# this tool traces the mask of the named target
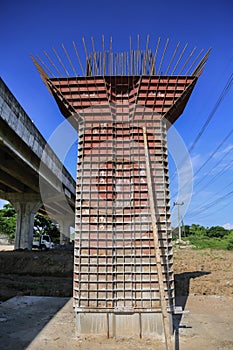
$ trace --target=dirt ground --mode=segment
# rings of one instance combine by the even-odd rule
[[[31,251],[12,251],[8,246],[2,246],[2,250],[0,252],[0,301],[4,301],[12,297],[26,295],[66,297],[72,296],[73,260],[73,251],[70,249],[62,249],[47,251],[44,252],[35,250]]]
[[[6,300],[14,296],[26,295],[49,296],[58,296],[67,297],[72,296],[73,254],[72,249],[65,249],[53,250],[45,252],[35,251],[10,251],[8,246],[1,246],[0,251],[0,301]],[[233,252],[213,250],[200,250],[182,249],[174,248],[174,261],[175,283],[176,296],[186,296],[190,294],[199,295],[212,295],[233,297]]]
[[[233,297],[233,252],[229,251],[213,250],[205,250],[177,249],[174,249],[174,269],[175,275],[176,295],[179,296],[191,294],[198,295],[212,295]]]
[[[174,255],[175,287],[176,293],[176,305],[190,311],[181,317],[177,316],[176,324],[180,327],[175,334],[174,340],[176,350],[192,350],[196,349],[219,350],[233,350],[233,252],[212,250],[197,251],[189,249],[182,249],[174,248]],[[31,251],[7,251],[7,247],[2,247],[0,254],[0,302],[15,296],[31,295],[38,296],[72,297],[73,254],[71,249],[54,250],[49,252]],[[52,349],[77,348],[83,350],[100,350],[105,349],[116,350],[135,349],[150,350],[154,349],[159,350],[164,348],[164,344],[156,343],[150,340],[134,340],[110,339],[106,340],[88,339],[83,340],[75,338],[73,316],[72,312],[64,311],[66,316],[60,316],[63,318],[67,317],[69,326],[66,332],[63,324],[64,333],[62,338],[50,333],[46,327],[42,336],[37,343],[32,342],[29,348],[34,350],[45,348]],[[69,337],[69,347],[65,346]],[[61,326],[58,320],[57,328]],[[52,342],[52,338],[57,340]]]

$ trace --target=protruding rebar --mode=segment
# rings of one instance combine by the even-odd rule
[[[51,64],[57,72],[60,77],[62,77],[62,73],[61,73],[53,62],[49,55],[48,55],[46,51],[44,51],[44,53],[47,58]]]
[[[169,41],[169,37],[166,41],[166,42],[163,53],[161,59],[160,64],[158,70],[158,75],[160,75],[161,69],[163,62],[165,56]]]
[[[73,65],[69,55],[67,51],[64,46],[64,44],[62,44],[62,47],[64,51],[70,65],[72,70],[73,70],[75,76],[77,76],[76,70],[75,69]]]
[[[54,48],[52,48],[52,49],[56,56],[59,62],[63,68],[67,76],[69,77],[69,73],[63,63],[60,57]]]
[[[186,49],[188,45],[188,44],[187,42],[183,49],[179,57],[173,70],[171,74],[172,75],[174,75],[176,71],[178,65],[183,56]]]
[[[74,50],[83,76],[111,76],[115,75],[124,76],[156,75],[171,76],[190,75],[199,76],[201,73],[209,54],[209,50],[201,59],[204,49],[195,58],[196,46],[191,52],[188,57],[184,59],[185,54],[188,44],[185,44],[178,57],[176,57],[180,46],[180,41],[176,46],[173,52],[168,47],[170,42],[168,37],[163,48],[161,48],[161,38],[159,37],[157,41],[154,54],[149,47],[150,35],[146,36],[145,50],[141,49],[141,39],[139,33],[137,36],[136,48],[134,50],[131,36],[129,39],[129,52],[125,51],[113,53],[113,44],[111,36],[107,47],[105,42],[104,35],[102,35],[102,41],[100,50],[96,49],[94,38],[91,36],[91,51],[88,50],[84,37],[82,39],[85,56],[85,69],[82,63],[76,46],[73,41]],[[65,65],[58,53],[53,47],[52,49],[56,58],[55,63],[51,58],[48,53],[43,51],[49,63],[48,65],[40,59],[40,61],[51,77],[63,77],[62,71],[64,71],[66,76],[70,78],[70,67],[73,75],[77,76],[77,70],[72,62],[71,57],[62,43],[62,48],[65,54],[67,60]],[[169,53],[172,55],[170,60],[167,58]],[[165,62],[168,62],[166,66]]]
[[[168,66],[166,71],[165,74],[166,75],[168,75],[169,70],[173,62],[178,49],[180,45],[180,43],[179,41],[174,51],[171,59]]]
[[[73,44],[76,55],[77,58],[83,75],[84,77],[85,75],[84,69],[79,56],[75,42],[73,40]]]
[[[160,38],[159,36],[157,43],[156,49],[153,60],[153,64],[152,66],[150,75],[152,74],[152,70],[156,75],[156,62],[159,46],[160,42]]]

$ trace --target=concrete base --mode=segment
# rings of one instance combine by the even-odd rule
[[[76,327],[77,335],[81,337],[84,336],[102,336],[110,338],[132,338],[132,337],[156,339],[159,340],[164,340],[164,336],[162,320],[162,313],[135,313],[131,314],[113,313],[76,313]]]

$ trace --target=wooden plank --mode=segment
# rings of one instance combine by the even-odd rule
[[[150,160],[148,148],[147,133],[145,125],[143,128],[144,143],[144,147],[146,163],[147,185],[148,186],[149,202],[151,215],[153,235],[154,237],[155,254],[158,277],[159,291],[161,303],[161,307],[163,324],[165,339],[166,350],[172,350],[173,348],[171,338],[169,320],[168,316],[166,299],[165,295],[162,270],[161,254],[159,246],[159,239],[158,235],[157,222],[155,212],[155,206],[153,188],[152,183],[150,163]]]

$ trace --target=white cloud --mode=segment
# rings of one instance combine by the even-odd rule
[[[233,224],[227,223],[223,225],[224,228],[228,230],[232,230],[233,228]]]
[[[2,209],[4,205],[8,203],[8,201],[0,199],[0,211]]]
[[[233,144],[228,144],[230,145],[227,145],[224,149],[217,152],[214,156],[214,158],[218,158],[223,157],[226,153],[230,153],[232,151],[233,145]]]
[[[195,172],[196,168],[199,168],[203,161],[203,156],[200,154],[195,154],[195,155],[191,157],[192,165]]]

